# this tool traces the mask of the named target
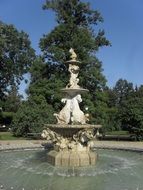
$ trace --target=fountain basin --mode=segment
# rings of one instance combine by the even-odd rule
[[[127,151],[104,150],[98,149],[96,151],[100,158],[95,166],[81,167],[75,168],[59,167],[55,167],[51,165],[47,162],[47,151],[43,150],[17,151],[0,152],[0,189],[3,185],[3,189],[26,190],[41,190],[39,189],[46,190],[67,190],[65,189],[72,190],[76,189],[85,190],[89,189],[92,190],[142,190],[143,188],[143,182],[142,178],[143,174],[143,153],[139,153]]]

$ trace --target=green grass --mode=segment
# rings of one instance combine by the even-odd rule
[[[14,135],[10,132],[0,132],[0,140],[24,140],[24,138],[22,137],[18,137],[12,136]]]
[[[113,131],[109,132],[106,132],[106,135],[128,135],[130,133],[127,131]]]

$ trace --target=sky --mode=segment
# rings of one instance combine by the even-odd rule
[[[107,84],[109,87],[113,87],[117,81],[117,80],[121,78],[133,83],[135,87],[135,85],[140,86],[143,82],[143,29],[143,1],[141,0],[88,0],[90,3],[92,8],[99,11],[104,19],[104,22],[98,25],[100,28],[105,30],[105,35],[107,39],[111,42],[112,46],[110,47],[102,47],[97,54],[97,57],[102,61],[103,67],[103,73],[107,80]],[[32,44],[32,46],[36,51],[37,54],[41,53],[38,45],[39,40],[43,35],[49,33],[53,29],[56,24],[55,18],[53,12],[45,10],[42,10],[42,6],[46,0],[0,0],[0,20],[8,24],[13,24],[19,31],[22,30],[28,34]],[[26,86],[23,82],[20,87],[21,94],[25,90]]]

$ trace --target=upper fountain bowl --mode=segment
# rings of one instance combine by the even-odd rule
[[[77,60],[73,59],[72,59],[68,61],[66,61],[66,63],[71,64],[76,64],[74,63],[80,64],[81,62]]]
[[[81,94],[82,93],[90,91],[88,89],[80,88],[64,88],[62,89],[61,90],[61,91],[67,93],[69,95]]]

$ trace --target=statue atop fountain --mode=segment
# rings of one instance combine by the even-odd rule
[[[82,90],[87,91],[89,90],[83,89],[78,85],[79,80],[78,76],[79,72],[79,66],[76,64],[80,62],[76,60],[77,56],[73,49],[72,48],[68,51],[71,53],[71,60],[66,62],[70,64],[69,65],[68,71],[70,72],[70,78],[69,82],[66,87],[66,89],[62,89],[63,92],[64,90],[67,94],[66,97],[61,100],[65,105],[61,111],[57,114],[55,112],[54,116],[56,117],[58,125],[59,124],[86,124],[86,123],[89,119],[89,115],[88,114],[84,114],[83,111],[80,110],[79,103],[83,102],[80,94]]]
[[[69,166],[67,167],[80,166],[95,165],[97,158],[97,154],[92,152],[90,149],[91,144],[91,140],[96,139],[96,135],[95,130],[101,127],[101,125],[91,125],[86,123],[89,121],[89,114],[87,113],[85,114],[80,108],[79,104],[82,102],[81,93],[88,92],[88,90],[80,87],[78,83],[80,82],[78,77],[79,73],[79,61],[77,61],[77,56],[74,50],[72,48],[68,51],[71,53],[70,60],[65,63],[68,64],[68,69],[70,76],[69,82],[64,89],[61,89],[65,96],[61,101],[66,104],[59,113],[53,113],[57,120],[57,124],[45,124],[46,129],[42,131],[42,137],[46,139],[53,144],[54,149],[48,153],[48,162],[56,166]]]

